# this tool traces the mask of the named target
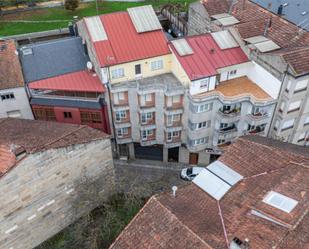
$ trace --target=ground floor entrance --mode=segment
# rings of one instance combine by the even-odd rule
[[[198,162],[199,154],[197,153],[190,153],[189,156],[189,164],[193,164],[194,165],[198,164]]]
[[[178,162],[179,160],[179,147],[174,147],[176,148],[169,148],[168,151],[168,162]]]
[[[154,160],[163,161],[163,146],[161,145],[143,146],[142,146],[138,143],[134,143],[135,158],[139,159],[143,159]]]

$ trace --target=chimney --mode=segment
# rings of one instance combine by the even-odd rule
[[[279,5],[277,12],[278,15],[281,16],[282,16],[283,12],[283,5],[281,5],[283,4]]]
[[[178,188],[176,187],[178,186],[173,186],[172,189],[173,193],[173,197],[176,197],[176,192]]]

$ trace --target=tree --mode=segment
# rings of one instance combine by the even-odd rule
[[[73,11],[77,8],[78,8],[79,4],[79,0],[65,0],[65,9]]]

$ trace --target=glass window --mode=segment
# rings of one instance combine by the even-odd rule
[[[210,78],[207,78],[200,81],[200,88],[203,89],[208,89]]]
[[[308,116],[305,118],[304,125],[308,125],[309,123],[309,116]]]
[[[116,79],[119,78],[124,77],[124,68],[117,68],[119,69],[115,69],[111,71],[112,77],[112,79]]]
[[[151,69],[152,71],[162,69],[163,67],[163,60],[159,60],[155,61],[152,61],[151,64]]]
[[[137,64],[136,66],[135,64],[135,75],[140,75],[141,73],[141,64]]]
[[[290,119],[292,120],[288,120],[284,122],[282,126],[282,130],[292,128],[294,124],[295,119]]]
[[[204,105],[199,105],[197,109],[197,113],[205,112],[209,110],[210,110],[210,104],[202,104]]]

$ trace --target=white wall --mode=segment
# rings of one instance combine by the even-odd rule
[[[218,68],[218,72],[220,73],[220,82],[240,77],[245,76],[247,75],[248,69],[252,67],[252,62],[246,62],[248,63],[244,63],[227,67],[219,69]],[[233,70],[237,70],[236,74],[232,76],[227,74],[229,72]]]
[[[253,61],[252,66],[253,67],[248,68],[247,76],[250,79],[260,87],[273,98],[276,99],[278,98],[282,82],[280,81],[267,71],[256,63],[254,62]]]
[[[30,106],[29,102],[28,97],[24,88],[22,87],[18,87],[20,88],[14,88],[10,89],[0,90],[0,95],[9,93],[13,93],[15,97],[14,99],[1,100],[1,97],[0,100],[0,118],[4,118],[8,116],[7,112],[14,111],[20,111],[21,115],[20,118],[29,119],[33,119],[33,115]]]
[[[215,89],[216,77],[217,76],[213,76],[211,77],[210,78],[209,83],[207,88],[202,88],[201,90],[200,85],[201,81],[202,81],[208,78],[199,79],[199,80],[192,81],[190,88],[190,94],[193,95],[205,92],[210,91]]]

